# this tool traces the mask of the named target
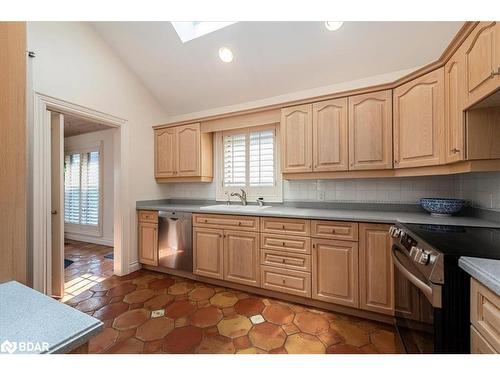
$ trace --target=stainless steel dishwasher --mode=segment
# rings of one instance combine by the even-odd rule
[[[159,265],[168,268],[192,272],[193,266],[192,227],[192,213],[178,212],[159,211],[159,231],[158,235],[159,261]]]

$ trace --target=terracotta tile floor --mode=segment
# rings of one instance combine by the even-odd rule
[[[110,276],[106,264],[98,265],[98,261],[109,262],[102,259],[104,249],[99,249],[100,255],[88,255],[90,248],[80,244],[72,244],[67,253],[79,259],[72,267],[79,270],[72,276],[90,274],[102,278],[83,291],[71,298],[66,299],[66,303],[103,321],[105,325],[104,331],[90,341],[89,350],[93,353],[298,353],[396,353],[395,334],[391,326],[375,322],[320,310],[224,288],[146,270],[140,270],[124,277]]]

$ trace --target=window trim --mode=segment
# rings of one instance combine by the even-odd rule
[[[240,192],[240,188],[244,188],[247,193],[247,199],[249,203],[255,203],[256,198],[263,197],[265,202],[273,202],[275,203],[283,201],[283,186],[281,170],[280,149],[280,137],[278,123],[272,124],[241,128],[224,131],[219,131],[215,133],[215,168],[216,198],[217,201],[226,201],[227,197],[224,193]],[[275,162],[275,188],[261,188],[248,186],[242,187],[224,187],[224,156],[223,139],[224,135],[241,134],[245,133],[248,134],[255,131],[263,131],[266,130],[275,130],[275,136],[274,158]],[[266,189],[273,190],[273,194],[263,194],[258,192],[259,189]],[[230,197],[231,202],[239,202],[238,197]]]
[[[103,141],[99,141],[83,147],[69,147],[64,149],[64,158],[69,154],[84,153],[98,151],[99,153],[99,192],[98,215],[98,222],[97,226],[78,224],[73,224],[64,222],[64,232],[70,234],[75,234],[96,237],[103,237],[103,193],[104,189],[103,170],[104,163],[103,162],[104,158],[103,151]],[[64,213],[65,209],[63,208],[62,212]],[[63,186],[65,182],[63,179]],[[63,161],[63,168],[64,166],[64,160]]]

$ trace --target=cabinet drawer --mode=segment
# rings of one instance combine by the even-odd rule
[[[295,270],[306,272],[311,272],[311,259],[310,255],[307,255],[295,253],[280,251],[269,250],[265,249],[261,249],[261,263],[262,265]]]
[[[261,268],[261,278],[262,288],[305,297],[311,297],[311,276],[309,273],[273,267],[263,266]]]
[[[310,243],[311,241],[309,237],[290,236],[284,235],[261,233],[261,247],[265,249],[274,250],[294,252],[299,253],[310,254]]]
[[[312,237],[334,239],[352,241],[358,241],[358,223],[335,221],[326,221],[312,220],[311,225]]]
[[[470,331],[470,348],[471,354],[498,354],[493,348],[481,335],[471,324]]]
[[[157,223],[158,221],[158,211],[150,211],[142,210],[138,212],[139,219],[137,219],[141,222],[146,222]]]
[[[271,233],[286,234],[302,236],[310,236],[310,220],[296,219],[277,218],[269,217],[261,217],[261,231],[267,233]]]
[[[475,279],[471,279],[471,322],[477,330],[497,352],[500,352],[500,297],[494,293]]]
[[[204,214],[194,214],[193,217],[193,226],[215,228],[232,229],[236,228],[240,230],[253,231],[259,231],[259,217],[243,216],[226,215]]]

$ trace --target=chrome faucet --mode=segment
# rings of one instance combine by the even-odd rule
[[[231,193],[231,196],[235,196],[239,198],[240,199],[243,206],[246,206],[247,204],[247,192],[246,194],[245,190],[241,189],[241,194],[235,192]]]

